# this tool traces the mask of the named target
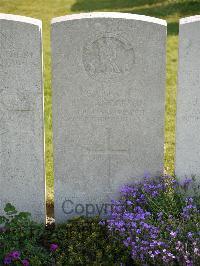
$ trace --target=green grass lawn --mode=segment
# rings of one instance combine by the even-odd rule
[[[168,173],[173,173],[174,167],[174,155],[175,133],[176,92],[177,72],[178,38],[178,19],[182,17],[199,14],[200,12],[200,0],[124,0],[0,0],[0,13],[9,13],[28,16],[40,19],[43,21],[44,68],[44,81],[45,103],[45,118],[46,140],[46,169],[48,202],[51,203],[53,200],[53,170],[52,147],[52,130],[51,77],[50,39],[50,20],[54,17],[75,13],[94,11],[108,11],[125,12],[141,14],[158,17],[168,21],[167,63],[167,81],[166,100],[165,153],[165,168]]]

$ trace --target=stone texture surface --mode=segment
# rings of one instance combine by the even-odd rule
[[[200,15],[186,18],[180,20],[179,33],[179,70],[178,81],[177,104],[177,114],[176,137],[176,155],[175,172],[178,178],[183,178],[186,176],[191,177],[189,176],[195,175],[200,176],[200,136],[199,132],[200,128]]]
[[[0,14],[0,212],[3,209],[5,204],[9,202],[15,205],[19,211],[29,211],[32,215],[33,219],[41,222],[45,222],[45,191],[44,168],[44,150],[43,127],[43,96],[42,73],[42,57],[41,34],[41,22],[34,19],[19,16]]]
[[[53,19],[52,24],[52,49],[53,71],[53,126],[54,148],[55,190],[55,216],[57,223],[76,215],[85,214],[104,213],[106,205],[118,190],[120,186],[144,175],[147,171],[153,175],[161,174],[163,169],[164,129],[165,83],[165,60],[166,22],[158,19],[137,15],[114,13],[93,13],[87,14],[74,15]]]

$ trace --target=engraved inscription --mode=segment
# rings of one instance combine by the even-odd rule
[[[4,89],[0,95],[1,97],[0,102],[4,107],[7,111],[32,111],[32,107],[31,103],[30,92],[25,90],[23,92],[18,90],[14,92],[14,91],[9,92],[5,90]]]
[[[29,112],[33,111],[30,100],[28,97],[28,92],[27,95],[26,95],[18,91],[10,93],[9,94],[7,90],[1,89],[0,92],[0,135],[2,135],[8,133],[8,130],[6,124],[6,113],[9,112]]]
[[[189,106],[190,106],[189,110],[186,111],[188,112],[184,112],[182,116],[181,116],[184,122],[195,122],[193,121],[197,122],[200,121],[200,112],[199,101],[197,98],[195,99],[194,100],[189,102],[188,105]]]
[[[31,101],[30,96],[30,92],[25,90],[22,92],[18,90],[16,91],[8,91],[4,89],[3,88],[0,92],[0,103],[3,109],[7,111],[22,111],[20,112],[27,111],[32,111]]]
[[[19,66],[25,64],[33,55],[33,53],[24,49],[23,50],[23,45],[22,48],[20,50],[16,50],[15,47],[16,46],[15,42],[12,37],[13,36],[7,36],[7,34],[2,32],[0,32],[0,51],[1,49],[0,58],[0,69],[1,71],[5,71],[5,68],[7,68],[15,66]]]
[[[71,103],[73,107],[70,108],[71,112],[70,112],[66,115],[66,119],[69,120],[76,120],[83,121],[86,119],[108,120],[112,119],[117,120],[125,120],[134,117],[135,120],[142,120],[145,114],[145,110],[143,101],[139,99],[127,98],[118,98],[110,100],[102,99],[103,98],[98,98],[91,106],[87,104],[87,102],[80,108],[81,103],[79,99],[73,99]]]
[[[85,46],[83,50],[83,64],[86,71],[92,78],[99,79],[112,79],[121,78],[127,74],[132,70],[135,63],[135,59],[134,50],[130,43],[126,40],[117,36],[110,34],[106,34],[105,36],[101,37],[90,43]]]

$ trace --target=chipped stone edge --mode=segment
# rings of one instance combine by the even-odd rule
[[[38,26],[41,30],[42,26],[42,21],[34,18],[23,16],[16,15],[10,14],[8,14],[0,13],[0,20],[4,20],[13,21],[19,22],[26,23]]]
[[[94,12],[90,13],[84,13],[68,15],[54,18],[51,20],[51,24],[53,24],[66,21],[73,20],[85,19],[92,18],[115,18],[131,20],[136,20],[153,23],[165,26],[167,26],[167,24],[166,20],[164,20],[153,17],[142,15],[126,13],[114,12]]]
[[[200,15],[194,15],[196,16],[191,16],[180,19],[179,22],[180,25],[191,23],[196,22],[200,22]]]

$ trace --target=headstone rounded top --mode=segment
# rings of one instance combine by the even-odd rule
[[[34,18],[22,16],[17,15],[7,14],[0,13],[0,20],[6,20],[15,21],[19,22],[26,23],[38,26],[40,28],[42,28],[42,21]]]
[[[126,13],[114,12],[93,12],[91,13],[84,13],[68,15],[59,17],[53,18],[51,22],[52,24],[66,21],[73,20],[85,19],[94,18],[114,18],[132,20],[136,20],[153,23],[165,26],[167,26],[167,22],[164,20],[153,17],[142,15]]]
[[[183,25],[181,24],[186,24],[196,22],[200,22],[200,15],[194,15],[196,16],[192,16],[180,19],[180,24]]]

